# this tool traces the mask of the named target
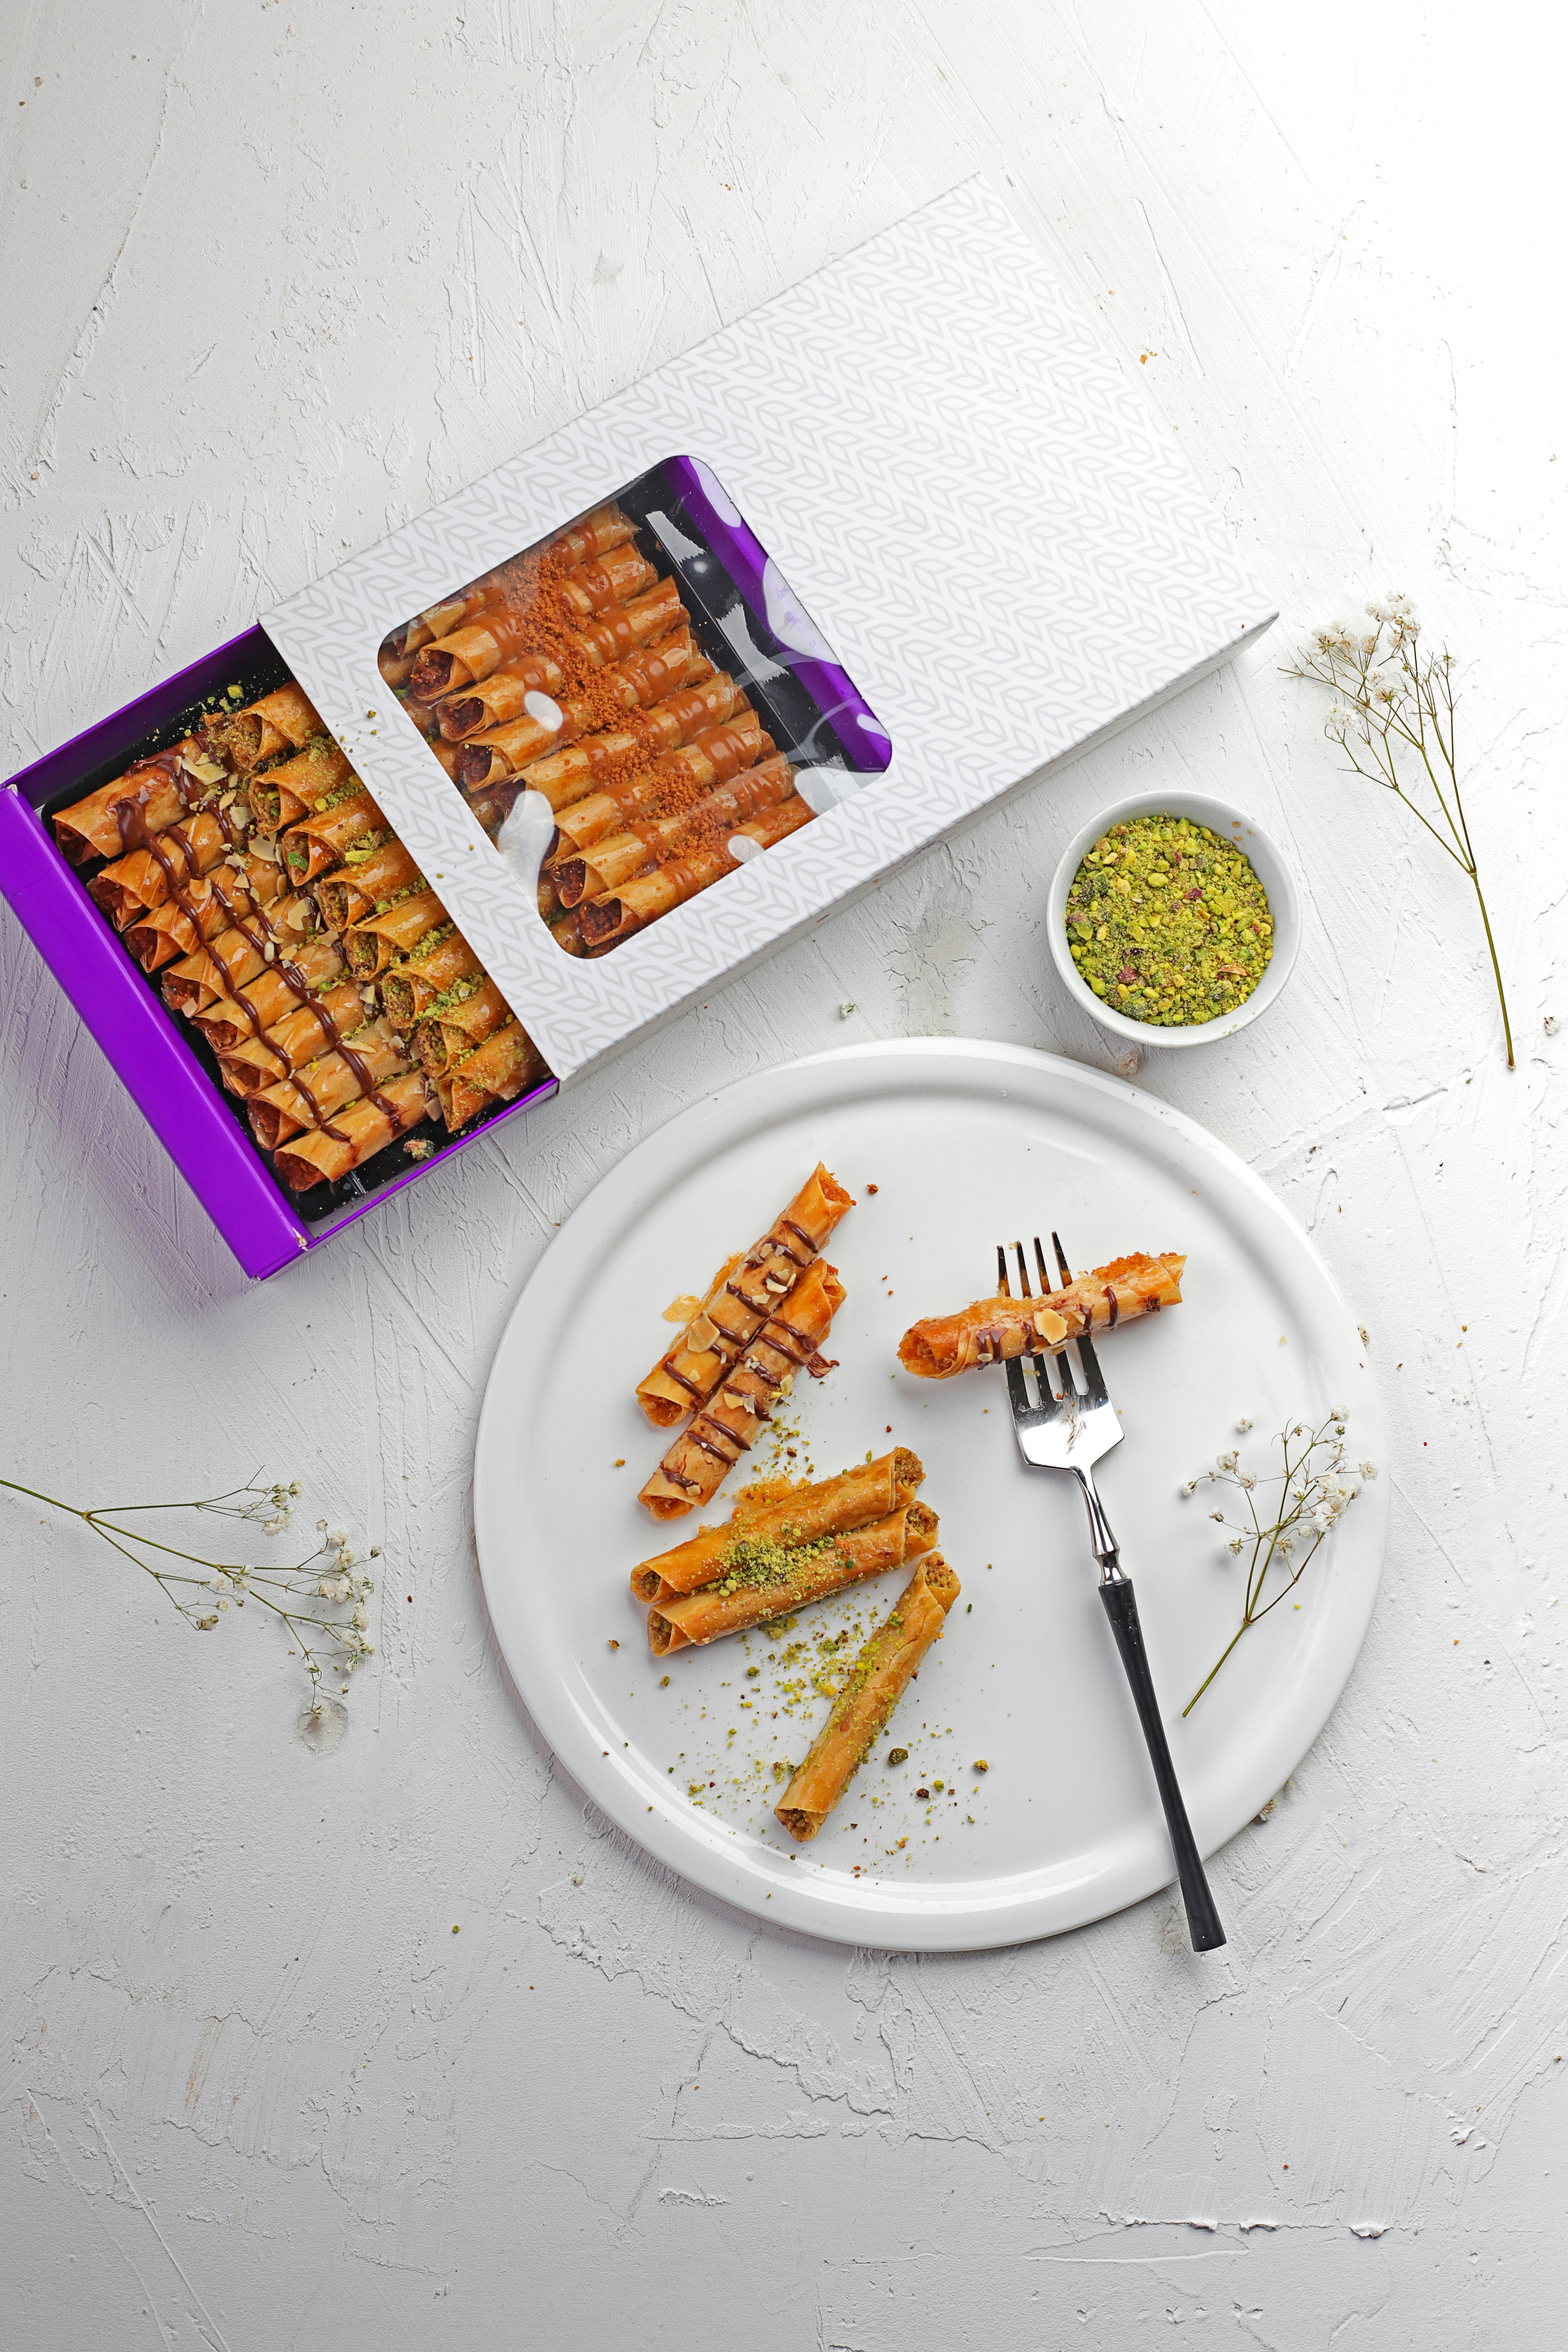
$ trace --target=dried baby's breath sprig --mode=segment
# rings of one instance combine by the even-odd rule
[[[1183,1712],[1188,1716],[1247,1630],[1278,1605],[1295,1588],[1323,1540],[1367,1481],[1378,1475],[1375,1464],[1364,1460],[1354,1474],[1345,1467],[1346,1413],[1333,1409],[1315,1428],[1297,1421],[1279,1433],[1275,1440],[1283,1465],[1280,1474],[1259,1475],[1243,1469],[1237,1449],[1217,1454],[1215,1465],[1181,1486],[1182,1496],[1190,1497],[1200,1483],[1229,1486],[1242,1496],[1247,1518],[1232,1520],[1225,1509],[1213,1509],[1208,1516],[1230,1531],[1225,1543],[1226,1555],[1238,1558],[1250,1548],[1241,1624]],[[1274,1589],[1265,1600],[1265,1587],[1271,1571],[1277,1575]],[[1277,1501],[1266,1501],[1265,1493],[1279,1487]]]
[[[1310,648],[1283,674],[1324,686],[1334,698],[1325,719],[1325,732],[1344,751],[1354,772],[1393,792],[1467,876],[1476,894],[1500,1001],[1509,1068],[1516,1066],[1502,976],[1462,802],[1458,771],[1452,656],[1424,652],[1417,620],[1407,597],[1394,593],[1364,608],[1373,626],[1366,632],[1337,623],[1316,632]],[[1405,788],[1407,775],[1423,799],[1429,785],[1441,817],[1436,824]]]
[[[304,1727],[319,1739],[331,1710],[341,1727],[343,1711],[322,1690],[323,1675],[347,1676],[374,1654],[368,1604],[374,1580],[361,1566],[343,1529],[317,1521],[317,1547],[303,1559],[284,1566],[213,1559],[125,1523],[146,1514],[197,1513],[236,1519],[273,1538],[288,1531],[301,1488],[299,1481],[268,1483],[257,1478],[221,1495],[182,1501],[79,1508],[13,1480],[0,1478],[0,1486],[78,1518],[155,1582],[179,1614],[197,1632],[216,1631],[222,1615],[252,1601],[283,1624],[304,1664],[311,1690]],[[380,1546],[372,1546],[368,1557],[378,1558]]]

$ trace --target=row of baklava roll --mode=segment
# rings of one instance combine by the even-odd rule
[[[487,821],[529,790],[547,799],[556,824],[540,877],[540,908],[567,953],[603,954],[812,819],[790,763],[766,732],[737,679],[700,654],[674,581],[660,578],[634,543],[635,525],[612,503],[537,551],[500,567],[396,630],[381,647],[382,671],[448,773]]]
[[[343,1176],[432,1117],[454,1131],[550,1075],[524,1029],[299,688],[291,684],[244,709],[210,713],[194,733],[55,817],[57,839],[75,862],[109,857],[87,887],[144,971],[160,974],[164,999],[203,1034],[282,1181],[297,1192]]]

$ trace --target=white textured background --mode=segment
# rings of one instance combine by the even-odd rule
[[[1563,991],[1564,331],[1555,285],[1563,36],[1530,8],[1201,5],[539,5],[467,0],[433,14],[369,0],[9,0],[3,47],[4,767],[18,765],[396,522],[978,165],[1163,415],[1287,615],[1250,661],[984,823],[620,1063],[262,1290],[246,1289],[8,917],[3,919],[4,1468],[75,1499],[207,1487],[267,1464],[388,1548],[382,1648],[334,1757],[306,1752],[282,1646],[247,1620],[198,1641],[89,1540],[3,1497],[5,1831],[0,1990],[11,2056],[0,2148],[7,2338],[39,2348],[669,2345],[848,2352],[1240,2342],[1294,2351],[1560,2345],[1568,2114],[1561,1657],[1565,1347]],[[543,1240],[627,1139],[717,1079],[852,1036],[968,1031],[1107,1058],[1050,979],[1038,916],[1065,835],[1114,793],[1166,777],[1244,801],[1294,850],[1310,897],[1302,962],[1268,1022],[1225,1049],[1149,1058],[1140,1080],[1210,1124],[1282,1192],[1364,1316],[1394,1424],[1394,1533],[1380,1616],[1341,1708],[1279,1807],[1215,1864],[1228,1950],[1194,1963],[1163,1899],[1065,1941],[984,1958],[885,1961],[766,1935],[667,1884],[551,1773],[489,1645],[465,1510],[476,1401],[506,1308]],[[1295,630],[1389,583],[1406,588],[1463,659],[1473,817],[1511,986],[1521,1069],[1508,1077],[1466,887],[1323,747],[1312,707],[1275,669]]]

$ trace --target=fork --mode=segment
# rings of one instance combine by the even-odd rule
[[[1039,1399],[1032,1402],[1022,1363],[1016,1357],[1005,1362],[1016,1433],[1024,1461],[1031,1467],[1068,1471],[1077,1480],[1089,1511],[1091,1547],[1100,1568],[1100,1593],[1131,1685],[1163,1803],[1194,1951],[1213,1950],[1226,1942],[1175,1775],[1143,1643],[1132,1582],[1121,1569],[1118,1546],[1097,1491],[1093,1467],[1121,1441],[1123,1432],[1089,1337],[1074,1339],[1083,1384],[1079,1385],[1064,1343],[1060,1354],[1062,1390],[1058,1395],[1046,1356],[1032,1357]],[[1043,1297],[1053,1290],[1038,1236],[1032,1242]],[[1014,1243],[1022,1297],[1033,1297],[1023,1245]],[[1059,1237],[1053,1230],[1052,1240],[1063,1286],[1073,1279]],[[1005,1246],[996,1246],[1001,1294],[1011,1297]]]

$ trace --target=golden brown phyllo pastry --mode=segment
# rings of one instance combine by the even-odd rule
[[[719,1577],[690,1592],[674,1595],[649,1609],[647,1630],[654,1655],[665,1656],[686,1646],[703,1645],[815,1602],[846,1587],[905,1564],[935,1546],[938,1530],[937,1512],[916,1500],[888,1516],[842,1533],[796,1539],[793,1530],[776,1538],[736,1533],[719,1559]]]
[[[947,1616],[961,1590],[959,1579],[939,1554],[923,1560],[883,1625],[867,1642],[847,1675],[826,1723],[804,1762],[793,1776],[775,1810],[781,1824],[800,1843],[814,1838],[881,1731],[931,1643],[942,1636]]]
[[[679,1516],[707,1501],[768,1420],[780,1395],[787,1393],[799,1370],[821,1378],[832,1366],[820,1353],[834,1314],[846,1294],[834,1268],[819,1256],[785,1296],[742,1353],[709,1403],[705,1402],[667,1451],[662,1463],[641,1490],[639,1498],[657,1518]]]
[[[659,1428],[670,1428],[710,1395],[724,1374],[822,1249],[839,1221],[855,1203],[847,1191],[821,1163],[752,1249],[725,1262],[679,1341],[637,1387],[637,1401],[648,1420]]]
[[[923,1465],[910,1450],[899,1446],[874,1461],[857,1465],[825,1481],[796,1485],[760,1484],[739,1493],[731,1520],[700,1531],[684,1543],[645,1562],[632,1571],[630,1583],[633,1599],[658,1606],[713,1583],[721,1574],[723,1559],[740,1538],[804,1546],[892,1515],[910,1501],[924,1477]]]
[[[900,1362],[919,1378],[940,1379],[1026,1354],[1056,1352],[1072,1337],[1091,1335],[1180,1303],[1184,1255],[1136,1254],[1100,1267],[1050,1296],[1016,1299],[1005,1295],[975,1302],[958,1314],[918,1321],[904,1333],[899,1347]]]

